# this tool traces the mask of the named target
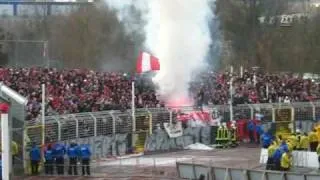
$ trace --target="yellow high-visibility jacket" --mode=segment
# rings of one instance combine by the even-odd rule
[[[18,153],[18,146],[16,142],[14,141],[12,141],[11,144],[11,154],[13,155],[17,155]],[[2,144],[0,144],[0,152],[2,152]]]
[[[292,160],[291,159],[288,154],[289,153],[283,153],[282,157],[281,158],[281,167],[284,168],[290,168]]]
[[[316,151],[318,156],[320,156],[320,143],[317,147]]]
[[[302,136],[301,137],[300,142],[299,145],[300,143],[300,148],[307,149],[309,148],[309,137],[304,135]]]
[[[223,127],[222,132],[222,140],[229,140],[229,130],[227,128]]]
[[[320,141],[320,126],[319,124],[316,128],[317,132],[316,132],[318,139],[319,143]]]
[[[292,152],[294,149],[294,147],[292,143],[290,142],[287,143],[289,152]]]
[[[274,153],[278,147],[276,144],[273,144],[269,146],[268,149],[268,157],[272,157]]]
[[[11,145],[11,149],[12,155],[17,155],[18,153],[18,146],[16,142],[14,141],[12,141]]]
[[[308,138],[309,136],[309,140],[310,144],[312,142],[318,142],[318,138],[316,133],[312,131],[312,132],[309,133]]]
[[[298,138],[296,136],[292,135],[288,137],[287,141],[291,143],[290,144],[294,147],[296,147],[298,144]]]
[[[221,127],[219,127],[217,131],[216,141],[217,140],[222,140],[223,128]]]

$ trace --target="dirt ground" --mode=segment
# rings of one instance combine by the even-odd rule
[[[44,179],[51,180],[63,179],[66,180],[84,180],[89,179],[102,180],[117,179],[122,180],[149,179],[160,180],[177,179],[176,161],[181,161],[199,164],[206,164],[210,166],[240,168],[248,168],[252,169],[261,168],[259,164],[260,148],[256,147],[241,146],[233,149],[217,149],[209,151],[188,150],[176,152],[165,153],[120,159],[110,159],[93,163],[92,166],[92,176],[88,177],[74,176],[48,176],[26,177],[16,177],[13,179],[36,180]]]

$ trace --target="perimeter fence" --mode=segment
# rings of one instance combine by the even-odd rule
[[[40,120],[31,122],[27,122],[25,135],[27,135],[28,141],[37,143],[39,146],[44,135],[46,143],[80,139],[84,138],[105,136],[121,134],[152,134],[153,130],[159,126],[163,128],[163,123],[174,123],[177,121],[175,108],[155,108],[153,109],[138,109],[137,108],[134,119],[130,110],[124,111],[111,111],[93,112],[73,114],[50,116],[45,117],[45,125],[44,130]],[[228,105],[212,106],[204,108],[209,111],[213,118],[221,117],[224,122],[229,121],[232,116],[234,120],[245,119],[254,119],[257,113],[264,116],[263,121],[268,122],[274,122],[279,115],[279,110],[284,109],[289,110],[289,115],[291,120],[312,124],[320,119],[320,102],[315,102],[311,103],[307,103],[265,104],[251,104],[234,106],[232,111]],[[179,107],[177,108],[185,112],[190,112],[195,109],[192,107]],[[306,129],[310,129],[309,125]]]

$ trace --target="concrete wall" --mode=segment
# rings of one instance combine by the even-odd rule
[[[187,146],[191,144],[197,143],[201,143],[207,145],[213,144],[214,138],[215,140],[216,133],[214,133],[216,128],[212,127],[208,126],[210,127],[195,127],[193,128],[189,127],[183,130],[183,136],[175,138],[169,138],[168,134],[164,130],[160,129],[154,130],[152,135],[149,136],[146,141],[145,146],[145,151],[147,152],[160,151],[164,151],[182,149]]]

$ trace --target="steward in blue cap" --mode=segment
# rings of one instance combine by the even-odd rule
[[[273,139],[272,135],[270,133],[266,132],[264,132],[261,137],[262,141],[262,144],[263,148],[267,149],[271,144]]]
[[[53,175],[53,171],[54,159],[53,151],[51,145],[49,144],[45,150],[44,152],[45,160],[45,174]]]
[[[88,175],[90,175],[90,162],[91,152],[89,146],[90,145],[81,145],[80,151],[80,155],[82,166],[82,174],[83,176],[87,174]]]
[[[250,143],[254,143],[255,140],[254,137],[255,124],[254,124],[253,120],[250,120],[247,125],[247,128],[249,133]]]
[[[272,156],[273,160],[273,161],[275,165],[275,169],[273,169],[279,171],[281,167],[281,159],[284,152],[288,152],[288,150],[287,146],[286,146],[282,144],[283,145],[279,147],[274,153],[273,158]]]
[[[71,176],[73,171],[73,175],[78,175],[77,166],[77,160],[79,155],[79,151],[78,146],[76,143],[71,143],[70,146],[67,151],[67,154],[69,158],[69,167],[68,174]]]
[[[65,151],[65,146],[62,144],[56,143],[58,144],[55,144],[53,149],[54,151],[54,156],[56,160],[57,174],[59,175],[63,175],[64,173],[64,157],[65,153],[66,149]]]
[[[32,175],[36,175],[39,174],[39,165],[41,158],[41,152],[39,147],[34,143],[33,142],[32,147],[30,151],[30,154],[29,154],[31,162],[31,173]]]

